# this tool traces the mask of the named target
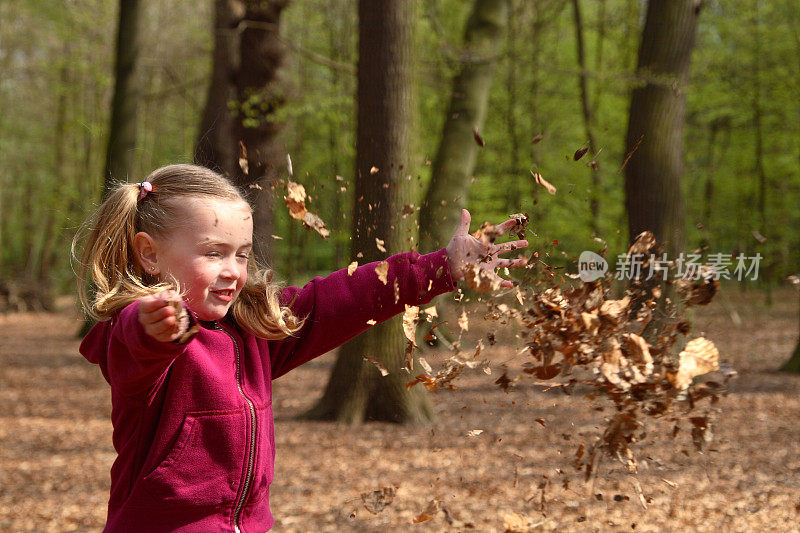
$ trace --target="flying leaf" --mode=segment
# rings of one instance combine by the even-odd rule
[[[402,321],[403,323],[403,329],[406,337],[411,343],[415,345],[415,336],[417,323],[419,319],[419,307],[413,306],[405,305],[405,310]]]
[[[240,140],[238,143],[239,148],[238,163],[244,175],[249,175],[249,168],[247,156],[247,150],[243,142]]]
[[[484,140],[479,133],[478,127],[476,125],[473,129],[473,136],[478,146],[483,147],[485,146],[485,142]]]
[[[541,133],[537,133],[532,139],[532,144],[538,144],[543,138],[543,134]]]
[[[379,170],[377,167],[373,166],[372,166],[370,170],[370,175],[373,175],[379,172]]]
[[[347,268],[348,274],[348,276],[352,276],[353,272],[354,273],[358,266],[358,262],[357,261],[353,261],[353,262],[349,264]]]
[[[425,358],[419,356],[418,360],[421,366],[427,374],[432,374],[432,368]]]
[[[474,437],[480,435],[485,430],[478,429],[475,429],[468,431],[466,435],[468,437]]]
[[[290,216],[295,219],[299,220],[303,220],[307,212],[305,205],[306,192],[302,184],[290,181],[289,180],[286,186],[287,192],[287,196],[284,196],[285,203],[289,209]]]
[[[363,356],[363,359],[375,365],[380,372],[382,376],[386,376],[390,373],[381,362],[377,358],[370,356]]]
[[[709,340],[702,337],[698,337],[688,342],[684,350],[679,353],[679,367],[677,373],[673,375],[667,374],[674,387],[680,390],[684,390],[689,387],[693,378],[719,369],[718,351],[714,344]]]
[[[385,241],[375,237],[376,245],[378,249],[378,250],[384,253],[387,251],[384,245]]]
[[[424,313],[431,317],[438,317],[438,314],[436,306],[432,306],[422,310]]]
[[[388,284],[388,273],[389,263],[386,261],[381,261],[375,269],[376,274],[377,273],[378,277],[383,284]]]
[[[371,326],[377,324],[377,322],[373,319],[368,319],[366,323]]]
[[[588,152],[589,148],[590,147],[584,147],[580,148],[575,152],[573,157],[574,161],[578,161],[579,160]]]
[[[470,330],[469,329],[469,320],[467,315],[465,311],[463,309],[462,312],[458,320],[458,324],[461,330],[466,331]]]
[[[441,508],[441,501],[433,499],[435,500],[431,500],[423,512],[412,520],[413,524],[421,523],[427,521],[432,520]]]
[[[543,178],[541,174],[535,173],[531,171],[531,173],[535,179],[536,183],[544,187],[551,195],[555,195],[557,190],[556,187],[551,184]]]
[[[314,229],[316,231],[324,238],[329,238],[330,232],[320,217],[310,212],[306,212],[302,219],[303,224],[308,228]]]
[[[293,176],[293,170],[292,161],[290,156],[287,152],[287,157],[286,155],[287,161],[287,167],[289,176]]]

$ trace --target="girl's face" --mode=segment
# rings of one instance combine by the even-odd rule
[[[252,248],[253,221],[250,207],[243,201],[237,201],[195,198],[181,199],[183,216],[165,239],[153,239],[156,250],[156,270],[160,278],[168,281],[171,276],[177,279],[186,295],[187,304],[200,320],[211,321],[224,317],[246,283],[248,261]]]

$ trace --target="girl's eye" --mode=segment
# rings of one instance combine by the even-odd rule
[[[221,255],[219,252],[213,251],[211,252],[207,252],[205,255],[208,257],[221,257]]]
[[[238,257],[245,260],[249,260],[250,256],[250,253],[240,253],[242,254],[238,254]]]

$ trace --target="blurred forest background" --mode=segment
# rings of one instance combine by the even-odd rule
[[[496,60],[476,162],[470,181],[467,205],[477,223],[522,211],[533,216],[534,248],[563,250],[572,261],[583,249],[597,249],[592,233],[608,241],[612,254],[624,252],[628,239],[623,162],[626,156],[626,130],[647,3],[633,0],[510,0]],[[106,176],[119,3],[109,0],[70,2],[6,0],[0,4],[0,247],[0,284],[5,292],[35,288],[46,307],[52,295],[74,290],[68,248],[77,227],[100,201]],[[800,11],[792,0],[703,1],[697,25],[688,85],[675,89],[686,94],[682,185],[687,250],[706,242],[709,252],[762,253],[759,285],[775,284],[798,269],[800,168]],[[281,280],[296,281],[346,265],[351,232],[355,152],[356,82],[358,24],[356,3],[345,0],[279,2],[271,28],[283,62],[270,89],[276,103],[268,110],[276,131],[275,179],[287,178],[285,154],[291,154],[295,177],[312,197],[309,207],[327,223],[332,235],[326,241],[288,217],[281,187],[275,187],[273,240],[270,259]],[[164,1],[139,3],[136,134],[126,174],[111,178],[137,182],[161,164],[193,161],[209,90],[215,41],[215,3]],[[419,207],[429,182],[451,95],[451,80],[465,62],[465,27],[475,1],[439,0],[414,3],[411,54],[411,162],[407,172],[416,184],[409,203]],[[540,173],[559,189],[553,197],[534,182],[531,171]],[[216,37],[228,38],[244,31],[241,25],[218,27]],[[573,161],[573,152],[590,143],[594,145],[582,161]],[[583,101],[591,113],[588,129]],[[575,7],[580,7],[580,25],[576,24]],[[595,157],[597,172],[586,166]]]

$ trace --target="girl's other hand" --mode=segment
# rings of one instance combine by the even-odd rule
[[[166,290],[159,293],[145,297],[139,300],[138,306],[139,316],[139,321],[143,326],[146,333],[155,339],[162,342],[172,342],[180,336],[180,328],[175,309],[171,303],[178,298],[177,294],[171,290]]]
[[[496,244],[480,240],[469,233],[471,217],[467,210],[463,208],[461,222],[456,232],[447,246],[446,250],[452,278],[455,282],[465,277],[465,271],[477,266],[491,281],[503,287],[513,287],[514,285],[511,281],[500,278],[495,271],[499,268],[511,268],[524,266],[528,263],[525,258],[512,259],[500,258],[498,255],[528,246],[528,240],[519,240]],[[494,235],[499,236],[505,234],[508,230],[516,226],[517,222],[512,219],[494,227]]]

